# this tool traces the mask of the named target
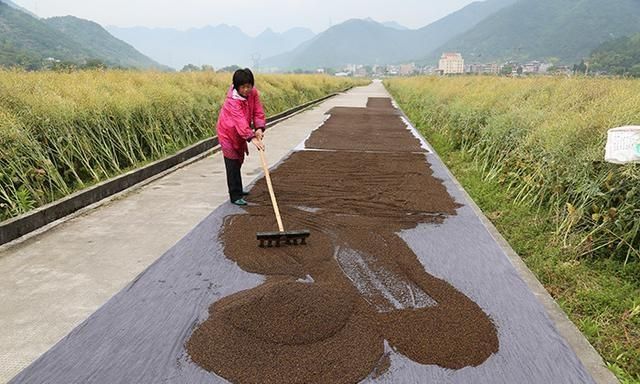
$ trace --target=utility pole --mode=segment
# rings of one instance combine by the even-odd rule
[[[253,69],[255,72],[259,72],[260,68],[261,54],[257,53],[254,53],[251,57],[251,58],[253,65]]]

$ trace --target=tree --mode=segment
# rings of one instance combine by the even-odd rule
[[[98,59],[89,59],[82,67],[82,69],[106,69],[107,65],[102,61]]]
[[[230,65],[232,66],[227,66],[222,68],[217,71],[219,72],[234,72],[239,69],[242,69],[237,65]]]
[[[73,62],[67,61],[62,61],[58,62],[55,62],[52,67],[53,70],[59,72],[64,72],[69,73],[74,71],[77,70],[77,64]]]
[[[201,71],[201,68],[195,65],[191,64],[187,64],[182,68],[181,72],[197,72]]]
[[[511,75],[513,71],[513,66],[511,65],[504,65],[500,71],[501,74],[504,75]]]
[[[574,64],[573,69],[574,74],[586,74],[587,70],[587,66],[585,63],[584,59],[582,60],[581,60],[580,64]]]

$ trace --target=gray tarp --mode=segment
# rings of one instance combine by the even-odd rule
[[[224,257],[218,236],[224,216],[242,212],[231,204],[223,204],[164,255],[50,350],[13,379],[11,383],[221,383],[226,381],[197,367],[186,356],[184,346],[194,327],[208,316],[208,307],[224,296],[259,285],[264,277],[243,271]],[[449,176],[441,161],[432,153],[428,155],[435,177],[442,178],[451,195],[464,206],[441,225],[425,224],[401,234],[429,273],[447,281],[478,304],[494,321],[499,332],[500,350],[482,365],[454,371],[434,366],[422,366],[398,354],[391,353],[391,369],[381,377],[365,382],[388,383],[594,383],[572,350],[558,333],[542,306],[521,279],[505,254],[482,223]]]

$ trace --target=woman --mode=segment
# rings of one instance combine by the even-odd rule
[[[253,143],[258,150],[264,150],[264,145],[262,141],[266,124],[264,112],[260,99],[258,90],[254,87],[255,83],[254,77],[249,68],[236,70],[233,76],[233,84],[229,90],[225,101],[220,111],[217,126],[217,133],[224,157],[228,187],[231,203],[242,206],[247,205],[243,197],[249,193],[243,191],[241,175],[241,167],[243,163],[245,154],[249,154],[247,142]]]

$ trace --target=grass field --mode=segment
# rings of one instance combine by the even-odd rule
[[[0,71],[0,220],[14,217],[90,185],[171,154],[215,133],[217,114],[231,81],[231,73],[170,73],[127,71],[82,71],[73,73]],[[258,75],[256,87],[260,90],[267,115],[269,116],[344,88],[356,83],[349,79],[315,75]]]
[[[567,313],[606,360],[611,370],[625,383],[640,383],[640,165],[619,166],[603,163],[606,130],[616,126],[640,124],[640,80],[628,80],[576,78],[572,79],[541,78],[519,79],[488,77],[430,78],[392,79],[385,84],[403,109],[431,143],[472,196]]]

